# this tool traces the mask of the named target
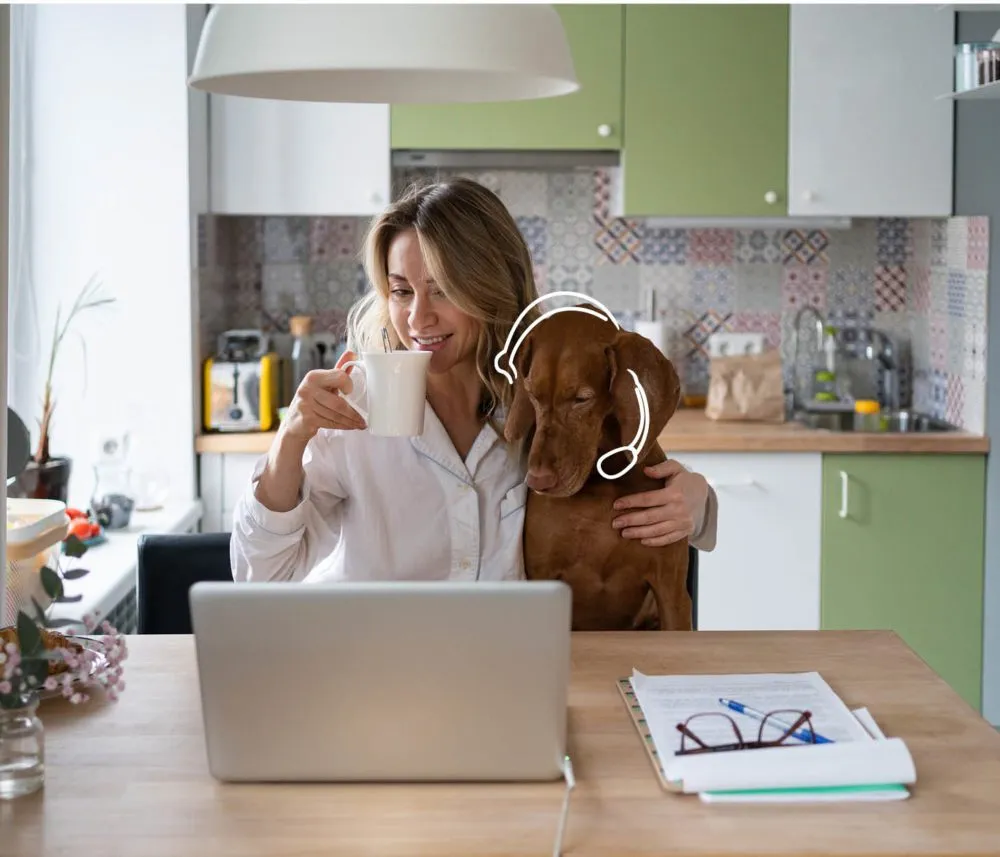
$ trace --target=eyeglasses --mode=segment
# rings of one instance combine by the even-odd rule
[[[756,741],[746,740],[734,720],[726,714],[719,712],[695,714],[675,726],[682,734],[680,750],[675,751],[675,755],[687,755],[700,753],[784,746],[796,746],[789,739],[802,737],[807,739],[806,743],[816,743],[815,734],[812,727],[810,711],[792,710],[776,710],[767,713],[761,721]],[[765,729],[778,736],[772,739],[764,739]],[[730,732],[735,740],[729,741]],[[796,735],[801,728],[803,733]]]

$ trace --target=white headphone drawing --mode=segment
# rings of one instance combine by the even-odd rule
[[[610,311],[602,304],[590,296],[570,291],[555,291],[538,298],[522,311],[511,328],[503,348],[494,359],[495,369],[512,385],[517,377],[517,371],[514,362],[515,355],[532,329],[545,319],[559,313],[571,311],[584,313],[612,323],[618,331],[621,327]],[[639,425],[635,436],[629,444],[614,449],[599,458],[596,466],[601,476],[609,480],[620,478],[635,466],[639,459],[639,452],[644,448],[648,435],[650,419],[648,399],[636,373],[632,369],[627,369],[634,382],[639,411]],[[517,339],[512,348],[511,341],[526,314],[537,305],[554,297],[571,297],[595,305],[603,311],[603,315],[588,307],[570,306],[553,308],[534,320]],[[607,458],[622,452],[630,454],[631,460],[622,470],[613,474],[605,473],[603,463]],[[509,371],[501,365],[505,358]]]

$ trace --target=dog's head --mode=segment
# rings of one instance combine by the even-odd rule
[[[517,441],[533,430],[528,457],[528,486],[537,492],[556,497],[568,497],[579,491],[593,472],[599,455],[632,442],[640,426],[640,410],[634,381],[628,370],[634,371],[647,396],[649,407],[649,429],[645,447],[639,451],[639,461],[645,458],[678,405],[680,393],[679,379],[671,362],[647,339],[637,334],[621,331],[608,321],[578,312],[566,312],[546,318],[531,332],[515,356],[516,377],[513,401],[503,430],[507,441]],[[620,463],[613,459],[607,470],[621,471]],[[627,463],[624,452],[619,457]]]

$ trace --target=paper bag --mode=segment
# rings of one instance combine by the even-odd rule
[[[772,422],[779,423],[785,421],[785,401],[781,358],[778,351],[772,349],[761,354],[751,355],[737,355],[712,359],[710,363],[710,375],[705,413],[708,418],[721,421],[732,420]]]

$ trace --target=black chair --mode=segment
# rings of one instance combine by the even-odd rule
[[[692,630],[697,630],[697,604],[698,582],[698,567],[699,551],[695,548],[689,545],[689,561],[687,577],[687,589],[692,601]]]
[[[232,581],[229,547],[230,533],[197,533],[193,534],[144,535],[139,538],[138,547],[137,594],[138,634],[192,634],[188,591],[193,584],[200,581]]]

